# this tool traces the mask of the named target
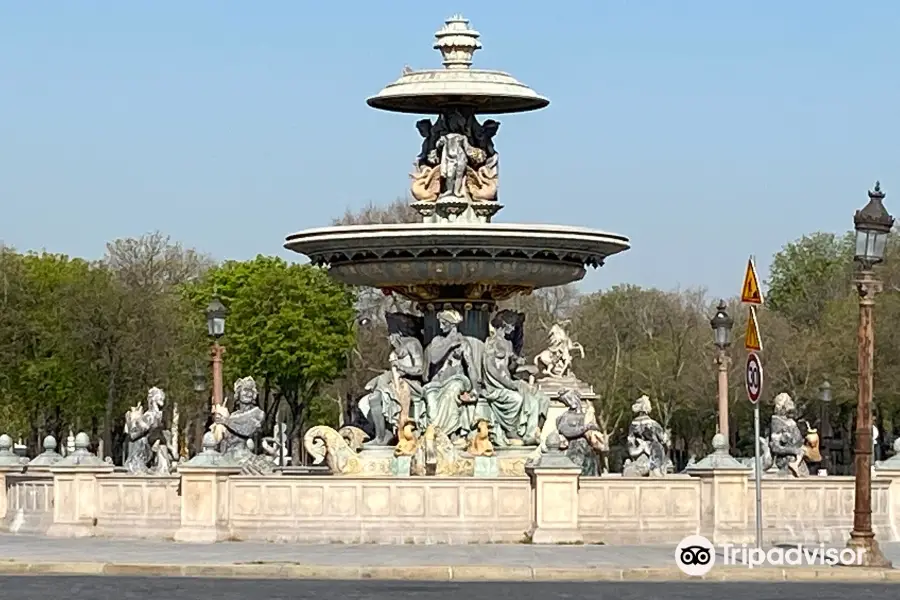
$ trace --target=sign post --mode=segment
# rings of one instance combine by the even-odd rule
[[[754,435],[756,440],[754,445],[755,471],[754,475],[755,481],[756,527],[756,548],[762,548],[762,520],[761,475],[762,467],[760,451],[760,442],[761,432],[759,399],[761,395],[763,380],[763,370],[759,357],[754,351],[748,354],[746,369],[746,386],[748,397],[754,408]]]
[[[748,260],[741,292],[741,302],[749,305],[748,321],[745,336],[745,347],[748,352],[745,375],[745,381],[748,398],[754,407],[754,445],[755,481],[756,547],[762,549],[762,505],[761,482],[762,469],[760,441],[761,433],[759,401],[761,397],[763,386],[763,368],[758,352],[762,352],[762,344],[756,311],[756,307],[764,303],[759,279],[752,255]]]

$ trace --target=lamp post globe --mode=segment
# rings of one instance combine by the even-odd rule
[[[201,367],[197,366],[192,373],[192,379],[193,387],[194,391],[199,393],[206,390],[206,375],[204,371]]]
[[[824,380],[819,389],[820,393],[820,398],[823,403],[827,404],[832,401],[832,391],[830,382],[828,380]]]
[[[207,321],[208,334],[217,339],[222,337],[225,332],[225,319],[227,315],[227,310],[218,297],[214,297],[207,307],[205,312]]]
[[[710,321],[710,325],[714,332],[714,336],[715,344],[720,350],[724,350],[731,345],[731,331],[734,324],[734,319],[727,313],[727,303],[721,299],[716,309],[716,313]]]
[[[864,270],[869,270],[875,265],[884,261],[887,239],[895,220],[887,211],[883,204],[885,195],[880,186],[880,182],[876,182],[874,189],[868,192],[869,201],[864,208],[857,211],[854,216],[855,242],[855,260],[860,263]]]

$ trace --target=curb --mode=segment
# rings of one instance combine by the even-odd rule
[[[709,581],[802,581],[825,580],[833,582],[887,582],[900,583],[900,570],[848,567],[817,567],[763,568],[725,567],[714,570],[702,578],[690,578],[675,567],[650,567],[628,568],[602,567],[567,567],[464,565],[454,566],[375,566],[371,567],[316,565],[285,563],[244,563],[215,565],[141,564],[86,562],[30,562],[9,561],[0,563],[0,575],[154,576],[181,577],[344,580],[393,580],[481,582],[498,581],[561,581],[622,582]]]

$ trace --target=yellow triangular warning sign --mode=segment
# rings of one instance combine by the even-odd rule
[[[741,297],[741,302],[750,304],[759,305],[763,304],[763,300],[758,277],[753,260],[751,257],[748,261],[742,288]]]
[[[745,335],[745,348],[750,351],[762,351],[762,346],[755,307],[751,306],[749,310],[748,320]]]

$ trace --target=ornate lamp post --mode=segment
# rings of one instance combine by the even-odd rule
[[[206,310],[208,333],[213,339],[211,354],[213,370],[213,406],[223,404],[224,398],[222,366],[222,357],[226,349],[219,344],[219,339],[225,334],[225,318],[227,314],[227,310],[217,296],[212,299]]]
[[[192,375],[193,390],[199,394],[206,390],[206,375],[203,369],[198,366],[193,370]]]
[[[832,398],[832,393],[830,381],[825,380],[819,387],[820,397],[820,430],[822,446],[824,450],[822,467],[830,474],[830,469],[832,437],[832,433],[830,423],[830,405]]]
[[[877,181],[874,190],[868,192],[869,202],[863,209],[857,211],[854,216],[855,238],[855,260],[860,267],[855,281],[859,298],[858,349],[858,399],[854,456],[855,470],[855,498],[854,523],[848,546],[852,548],[864,550],[864,563],[870,566],[890,566],[890,562],[884,557],[874,536],[871,517],[871,486],[873,443],[872,401],[873,397],[874,337],[873,310],[875,295],[881,291],[882,285],[875,275],[873,267],[884,260],[887,238],[895,221],[883,206],[884,195]]]
[[[729,430],[728,401],[728,368],[730,361],[726,351],[731,344],[731,332],[734,322],[727,312],[727,306],[724,300],[720,300],[716,313],[710,321],[710,325],[714,332],[714,341],[717,348],[717,355],[715,361],[718,368],[718,430],[730,443]]]

